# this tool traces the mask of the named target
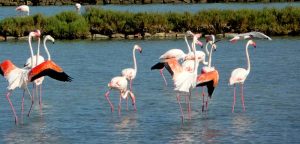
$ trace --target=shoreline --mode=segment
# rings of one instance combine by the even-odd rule
[[[91,0],[88,2],[79,2],[76,0],[39,0],[41,1],[34,0],[28,1],[30,0],[18,0],[14,1],[0,0],[0,7],[3,6],[17,6],[21,5],[38,6],[51,6],[74,5],[75,3],[79,3],[82,5],[105,5],[109,4],[116,5],[121,5],[142,4],[190,4],[188,3],[195,4],[199,4],[204,3],[202,4],[209,3],[276,3],[281,2],[279,3],[288,2],[296,2],[293,0],[283,0],[285,1],[279,0]]]
[[[145,33],[145,36],[141,36],[140,34],[133,35],[129,35],[125,36],[125,34],[119,34],[121,33],[115,34],[114,34],[111,36],[104,35],[100,34],[94,34],[94,36],[90,35],[86,38],[82,39],[71,39],[74,40],[117,40],[121,39],[125,40],[125,39],[129,40],[138,39],[143,40],[143,39],[147,40],[148,39],[180,39],[184,38],[185,34],[186,33],[177,33],[173,32],[171,33],[157,33],[152,35],[149,33]],[[0,42],[3,41],[17,41],[28,40],[28,36],[17,37],[9,36],[5,39],[5,37],[0,35]],[[223,34],[216,34],[216,37],[222,39],[228,39],[234,37],[234,36],[239,33],[227,33]],[[67,40],[65,39],[59,39],[62,40]]]

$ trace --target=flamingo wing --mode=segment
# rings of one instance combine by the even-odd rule
[[[165,64],[164,62],[165,67],[173,77],[174,74],[177,74],[183,71],[183,68],[182,67],[176,59],[177,58],[174,58],[166,60]]]
[[[219,78],[219,74],[217,70],[212,71],[207,73],[204,73],[198,76],[197,79],[197,87],[200,86],[207,86],[208,91],[208,95],[211,99],[211,97],[215,88],[218,84]]]
[[[163,62],[159,62],[157,63],[151,67],[151,70],[157,69],[161,69],[164,68],[165,64]]]
[[[71,82],[72,80],[72,78],[65,73],[61,67],[60,67],[51,60],[48,60],[44,62],[30,70],[29,75],[28,73],[29,81],[31,81],[31,82],[43,76],[48,76],[54,79],[61,81],[67,82]]]

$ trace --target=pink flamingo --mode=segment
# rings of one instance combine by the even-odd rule
[[[114,111],[114,107],[110,100],[109,99],[110,90],[112,89],[119,90],[120,94],[118,110],[120,116],[121,113],[121,104],[122,98],[125,99],[127,98],[128,94],[129,94],[132,100],[132,104],[134,107],[135,112],[136,110],[135,101],[135,97],[132,91],[126,89],[128,84],[127,80],[125,76],[118,76],[113,78],[112,79],[108,84],[108,86],[109,90],[105,93],[105,96],[107,100],[110,105],[111,109],[111,113],[112,112]]]
[[[185,69],[190,69],[190,70],[194,69],[189,66],[194,64],[193,63],[187,60],[189,60],[193,59],[193,52],[191,52],[191,49],[187,40],[187,35],[194,35],[191,31],[187,31],[186,35],[185,36],[185,41],[187,45],[188,51],[189,51],[188,55],[184,53],[181,49],[171,49],[166,52],[162,55],[161,55],[159,59],[161,61],[157,63],[151,67],[151,70],[155,69],[159,69],[160,71],[160,73],[164,80],[166,86],[167,86],[167,82],[163,73],[163,70],[165,66],[165,61],[169,60],[167,59],[171,59],[175,58],[177,60],[181,60],[185,59],[187,61],[184,65]],[[196,52],[199,59],[202,59],[204,64],[206,63],[205,61],[205,57],[204,60],[201,52]],[[202,44],[201,42],[197,40],[195,43],[201,46],[202,46]]]
[[[18,118],[16,114],[15,110],[11,101],[10,98],[12,91],[16,88],[22,88],[25,92],[25,88],[26,89],[31,98],[32,98],[28,89],[28,84],[33,81],[41,77],[42,76],[49,76],[54,79],[61,81],[65,81],[69,82],[73,79],[67,75],[61,68],[52,61],[46,61],[37,66],[32,69],[20,68],[16,67],[10,60],[4,60],[0,65],[0,73],[8,82],[9,86],[7,87],[8,91],[6,95],[6,97],[12,109],[15,119],[15,124],[19,123],[18,122]],[[25,98],[23,98],[22,103],[23,103],[24,99]],[[23,105],[22,106],[22,112],[23,110]],[[23,92],[23,96],[24,97],[24,93]]]
[[[188,95],[191,95],[191,91],[196,85],[197,72],[198,66],[197,57],[195,56],[194,59],[194,68],[193,72],[188,71],[184,69],[183,68],[178,62],[176,58],[167,59],[165,63],[165,65],[166,69],[170,72],[173,78],[174,86],[175,87],[174,90],[178,92],[177,96],[177,100],[180,107],[182,124],[183,124],[183,120],[184,116],[181,105],[180,100],[180,92],[185,92],[190,94]],[[194,54],[194,55],[196,55],[196,51],[195,44],[197,40],[197,39],[201,37],[201,34],[195,34],[193,38],[192,50]],[[190,113],[190,105],[189,100],[190,99],[186,98],[189,104],[188,110],[189,116],[189,118],[191,118]]]
[[[19,12],[27,13],[28,17],[29,15],[29,10],[30,12],[29,7],[30,6],[24,5],[20,5],[22,6],[18,6],[16,9],[16,11],[21,11]]]
[[[244,96],[243,91],[243,87],[244,81],[245,81],[247,77],[250,72],[250,68],[251,68],[250,64],[250,60],[248,50],[249,45],[255,46],[254,47],[254,48],[256,47],[256,43],[252,40],[249,40],[246,45],[246,51],[247,65],[247,69],[241,68],[234,69],[231,74],[231,76],[229,80],[229,84],[232,85],[234,85],[234,95],[232,107],[232,112],[234,112],[234,108],[236,99],[236,84],[240,84],[241,90],[241,98],[243,107],[243,111],[245,111]]]
[[[142,48],[138,45],[134,45],[132,52],[133,56],[133,58],[134,68],[126,68],[122,70],[122,73],[121,71],[122,76],[125,76],[130,82],[130,91],[132,91],[132,83],[133,79],[135,79],[137,71],[137,65],[135,53],[135,50],[138,50],[141,54],[142,52]]]
[[[31,59],[31,57],[27,59],[25,66],[27,68],[31,69],[31,68],[36,66],[40,64],[45,61],[44,56],[43,58],[40,54],[39,56],[40,50],[38,45],[37,54],[33,56],[33,59]],[[42,85],[44,78],[45,77],[40,77],[40,78],[35,80],[34,83],[34,87],[36,87],[36,93],[39,93],[39,99],[40,112],[42,112]],[[48,58],[48,60],[51,60],[51,58],[50,54],[46,45],[46,41],[49,40],[51,40],[54,44],[55,40],[55,39],[49,35],[45,36],[45,37],[43,41],[44,47],[44,48]],[[31,61],[33,61],[33,66],[31,62]],[[31,110],[30,108],[29,115]],[[34,99],[34,94],[33,97]],[[39,88],[39,92],[38,91]],[[31,47],[31,44],[30,45]]]

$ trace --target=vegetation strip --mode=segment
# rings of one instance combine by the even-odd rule
[[[164,13],[146,12],[141,12],[137,13],[106,10],[100,8],[88,7],[85,12],[81,15],[73,11],[68,11],[62,12],[53,16],[45,16],[41,14],[37,14],[32,16],[21,16],[5,18],[0,21],[0,35],[5,39],[10,36],[12,37],[19,38],[28,35],[29,32],[35,29],[41,29],[43,35],[49,34],[58,39],[84,39],[96,36],[104,38],[124,38],[171,37],[178,37],[182,33],[188,30],[205,34],[242,33],[252,31],[260,31],[272,36],[279,35],[281,36],[286,35],[300,35],[300,7],[286,7],[282,9],[266,8],[259,10],[248,9],[238,10],[223,10],[213,9],[200,11],[196,13],[184,12],[168,12]]]

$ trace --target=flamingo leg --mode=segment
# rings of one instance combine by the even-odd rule
[[[236,100],[236,84],[234,84],[234,95],[232,107],[232,114],[234,112],[234,108]]]
[[[206,106],[205,105],[206,108],[206,113],[208,110],[209,97],[207,95],[206,100],[206,104],[205,102]]]
[[[121,114],[121,100],[122,102],[121,92],[120,95],[118,108],[119,117]]]
[[[204,112],[204,97],[205,99],[204,87],[202,87],[202,112]]]
[[[188,110],[189,118],[191,121],[191,101],[190,103],[191,96],[191,92],[190,90],[188,97]]]
[[[105,94],[105,96],[110,105],[111,109],[111,112],[115,111],[114,110],[114,108],[110,100],[109,99],[109,95],[110,91],[108,90]]]
[[[177,98],[177,100],[180,108],[181,114],[181,120],[183,126],[183,120],[184,116],[182,108],[180,101],[180,95],[178,93]]]
[[[130,91],[132,91],[132,79],[130,79]]]
[[[22,100],[21,109],[21,120],[23,124],[23,122],[24,108],[24,102],[25,90],[23,90]]]
[[[30,109],[27,115],[29,117],[34,103],[34,91],[32,96],[31,103],[32,101],[30,108]],[[36,87],[35,83],[34,85],[33,83],[33,89],[35,89]],[[27,87],[27,89],[28,89],[28,88]],[[37,90],[38,89],[36,89],[36,90]],[[28,90],[28,92],[29,92],[29,91]]]
[[[128,97],[126,97],[126,106],[127,112],[129,110],[128,107]]]
[[[40,112],[42,115],[42,83],[39,87],[39,93],[40,91],[39,96],[39,102]]]
[[[241,98],[242,102],[243,110],[245,113],[245,108],[244,99],[243,86],[245,85],[241,84]]]
[[[162,70],[161,68],[160,73],[165,83],[165,86],[167,86],[167,82],[165,77],[163,73],[163,68]]]
[[[10,91],[9,91],[6,96],[7,99],[10,105],[14,115],[15,119],[15,124],[19,123],[18,122],[18,119],[14,108],[12,103],[10,99],[10,96],[12,92]]]

